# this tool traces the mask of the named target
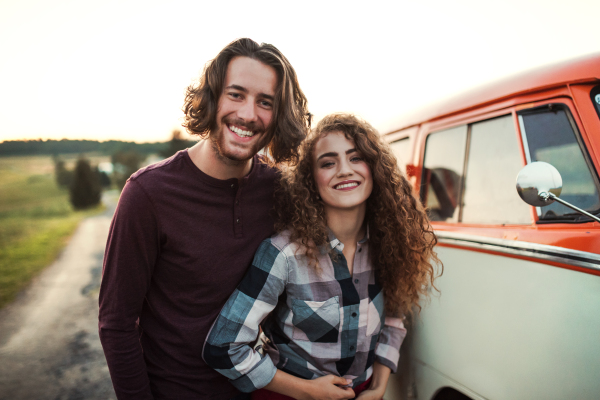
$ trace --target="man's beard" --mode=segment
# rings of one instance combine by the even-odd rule
[[[212,149],[216,155],[219,160],[228,165],[237,166],[241,166],[245,164],[248,159],[240,159],[229,156],[222,150],[220,145],[219,140],[221,136],[215,138],[214,135],[210,135],[209,137]],[[252,155],[250,158],[254,157]]]
[[[225,118],[218,129],[218,135],[209,135],[211,146],[218,159],[228,165],[235,166],[239,166],[243,165],[257,153],[259,150],[267,144],[262,142],[264,142],[266,133],[265,130],[258,127],[253,123],[249,124],[243,123],[240,121],[232,121]],[[260,139],[258,148],[252,148],[251,153],[246,157],[237,157],[233,154],[228,153],[223,147],[222,144],[224,141],[225,129],[229,129],[227,125],[233,125],[250,131],[257,132],[256,135],[263,135]]]

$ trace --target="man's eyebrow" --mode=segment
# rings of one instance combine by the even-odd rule
[[[244,93],[248,93],[250,91],[244,87],[239,85],[233,84],[228,86],[224,89],[234,89],[240,91]],[[264,98],[273,101],[275,96],[267,94],[263,93],[259,93],[258,97]]]
[[[248,91],[249,90],[241,86],[234,84],[227,86],[226,89],[233,89],[247,93]]]

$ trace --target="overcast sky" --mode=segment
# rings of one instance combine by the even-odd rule
[[[198,77],[205,63],[230,41],[243,36],[274,44],[285,54],[295,68],[313,114],[319,119],[330,112],[349,111],[361,115],[379,128],[396,116],[436,100],[495,79],[537,66],[600,51],[598,28],[599,0],[554,1],[550,0],[458,1],[442,0],[420,1],[246,1],[0,0],[0,140],[29,139],[79,139],[153,141],[169,140],[171,130],[181,125],[181,109],[185,87]]]

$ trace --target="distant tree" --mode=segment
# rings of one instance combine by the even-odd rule
[[[73,170],[67,170],[64,161],[54,157],[55,165],[55,178],[57,183],[59,187],[66,188],[70,187],[73,180]]]
[[[108,174],[106,172],[102,171],[97,166],[94,168],[94,172],[98,177],[99,182],[101,186],[101,187],[105,189],[110,187],[112,183],[110,178]]]
[[[73,177],[73,181],[70,188],[70,199],[72,204],[75,209],[85,209],[99,204],[101,197],[101,186],[98,176],[91,167],[89,161],[81,157],[76,164]]]
[[[185,149],[194,145],[196,143],[193,141],[187,140],[183,138],[183,135],[180,129],[173,129],[171,136],[171,140],[167,144],[166,148],[158,153],[163,157],[166,158],[170,157],[180,150]]]
[[[146,159],[146,156],[134,151],[129,151],[125,152],[118,152],[113,154],[111,158],[114,167],[113,178],[118,187],[122,189],[129,177],[140,168],[141,163]]]

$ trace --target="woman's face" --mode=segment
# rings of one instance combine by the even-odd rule
[[[347,139],[342,132],[336,131],[327,134],[316,142],[313,158],[313,171],[318,191],[326,210],[337,209],[350,209],[358,207],[366,207],[366,201],[372,192],[373,184],[370,168],[363,159],[352,140]]]

